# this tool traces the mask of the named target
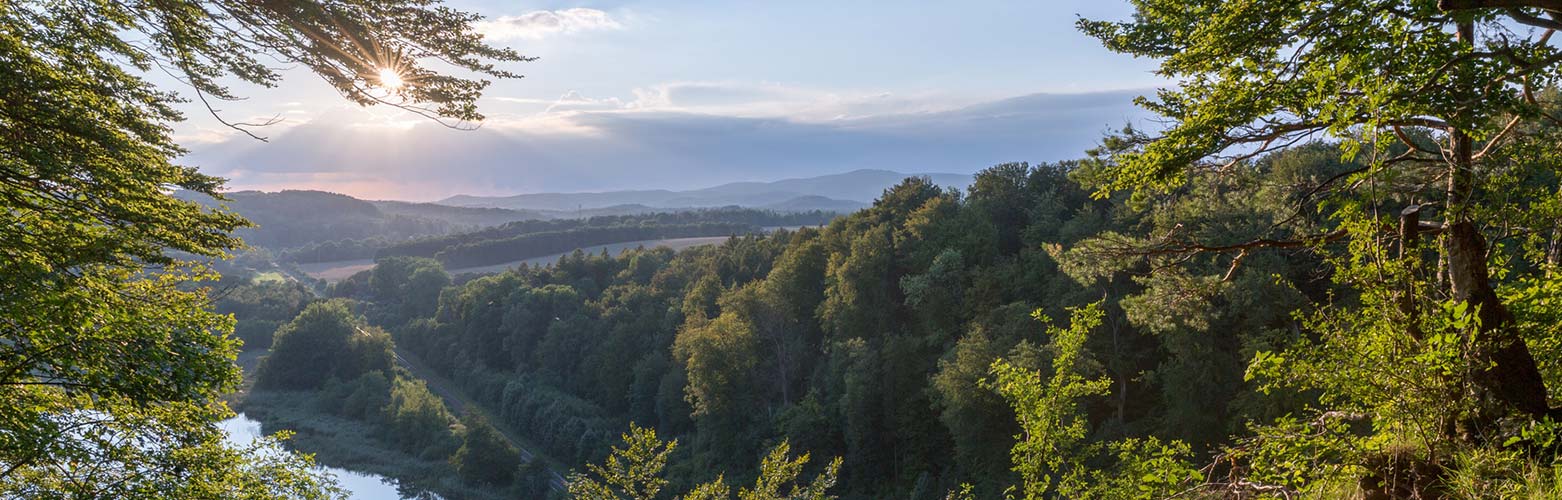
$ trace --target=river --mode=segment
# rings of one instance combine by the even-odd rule
[[[390,500],[394,499],[411,500],[437,500],[437,496],[408,496],[397,490],[394,480],[378,475],[331,467],[320,468],[334,476],[339,486],[347,492],[349,500]],[[262,435],[261,424],[241,413],[234,417],[220,422],[219,426],[226,431],[231,442],[242,445],[247,444]]]

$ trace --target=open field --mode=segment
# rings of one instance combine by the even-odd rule
[[[256,274],[252,280],[255,283],[265,283],[270,282],[281,283],[287,281],[287,277],[282,273],[278,271],[264,271]]]
[[[726,241],[731,236],[716,236],[712,237],[696,237],[633,241],[585,247],[579,249],[589,254],[597,254],[605,250],[612,255],[616,255],[626,250],[642,247],[647,248],[666,247],[675,250],[681,250],[698,246],[718,244]],[[485,266],[451,269],[446,269],[451,275],[470,273],[474,274],[497,273],[524,264],[535,266],[553,264],[574,251]]]
[[[631,241],[585,247],[581,248],[583,252],[594,254],[604,251],[616,255],[626,250],[642,247],[648,248],[663,247],[679,250],[706,245],[719,244],[727,240],[730,236],[714,236]],[[332,282],[339,281],[359,272],[370,269],[375,265],[373,259],[358,259],[354,260],[303,264],[297,264],[298,268],[311,277]],[[536,266],[553,264],[566,255],[573,253],[572,251],[486,266],[452,269],[447,270],[451,274],[472,273],[476,274],[501,272],[507,269],[524,264]]]
[[[298,268],[311,277],[332,282],[344,279],[358,272],[372,268],[374,264],[374,259],[358,259],[354,260],[316,263],[298,264]]]

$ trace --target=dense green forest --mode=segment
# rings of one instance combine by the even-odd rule
[[[525,268],[439,290],[436,261],[393,260],[376,267],[370,286],[338,287],[334,294],[362,300],[371,320],[392,331],[398,343],[462,384],[509,426],[535,439],[551,456],[576,464],[599,461],[631,421],[686,442],[667,465],[675,486],[689,487],[723,470],[733,479],[752,476],[755,458],[781,440],[817,456],[843,456],[840,491],[856,497],[938,498],[968,482],[980,497],[996,496],[1019,478],[1008,459],[1019,424],[1002,395],[983,387],[993,361],[1003,358],[1037,371],[1056,356],[1033,312],[1067,323],[1069,309],[1102,302],[1103,326],[1088,337],[1079,362],[1085,376],[1110,379],[1112,395],[1082,402],[1092,441],[1148,436],[1184,442],[1204,457],[1253,419],[1267,419],[1300,407],[1300,400],[1255,395],[1242,373],[1256,351],[1292,340],[1297,324],[1290,311],[1328,293],[1330,276],[1303,253],[1255,257],[1228,281],[1201,279],[1221,263],[1172,275],[1121,273],[1096,278],[1072,277],[1059,264],[1059,250],[1106,231],[1146,231],[1165,223],[1172,210],[1136,211],[1122,199],[1096,200],[1070,178],[1077,164],[1042,165],[1006,164],[979,173],[969,195],[945,191],[915,177],[887,192],[872,207],[824,227],[733,239],[727,244],[678,252],[655,248],[618,256],[576,255],[547,268]],[[1254,195],[1196,200],[1177,208],[1236,226],[1226,239],[1284,216],[1285,201],[1260,195],[1259,175],[1279,178],[1322,163],[1341,171],[1336,148],[1321,144],[1265,159],[1248,180],[1210,179],[1208,189]],[[1186,282],[1199,282],[1205,300],[1193,304],[1170,289]]]
[[[1000,497],[1013,486],[1071,492],[1068,497],[1114,498],[1131,491],[1153,499],[1202,484],[1216,492],[1227,487],[1211,474],[1257,473],[1333,495],[1354,489],[1348,459],[1372,467],[1399,467],[1389,455],[1345,455],[1342,446],[1373,438],[1354,413],[1322,409],[1337,403],[1315,379],[1284,373],[1285,358],[1335,355],[1318,349],[1332,322],[1351,320],[1326,311],[1379,300],[1355,287],[1348,263],[1327,256],[1351,248],[1335,238],[1283,245],[1249,255],[1130,251],[1187,240],[1215,247],[1250,244],[1252,235],[1280,225],[1307,233],[1330,226],[1314,201],[1285,190],[1362,169],[1361,163],[1342,160],[1341,144],[1317,142],[1258,157],[1240,173],[1200,174],[1166,199],[1093,198],[1084,183],[1100,173],[1095,160],[1044,165],[1004,164],[979,172],[969,193],[946,191],[915,177],[886,192],[872,207],[815,228],[736,238],[723,245],[685,250],[637,250],[618,256],[575,254],[550,267],[526,267],[453,285],[432,259],[397,257],[331,289],[330,295],[353,299],[370,321],[460,385],[504,425],[532,438],[544,453],[577,467],[602,461],[633,423],[646,427],[623,436],[645,456],[661,436],[676,439],[656,468],[674,491],[698,491],[718,476],[741,483],[766,475],[755,459],[777,445],[842,460],[832,493],[848,498]],[[1466,478],[1487,491],[1551,491],[1548,480],[1519,468]],[[1542,428],[1524,427],[1503,440],[1503,448],[1544,450]],[[1352,388],[1382,378],[1386,363],[1347,376]],[[1415,411],[1418,419],[1434,414],[1448,402],[1433,399]],[[1536,294],[1532,280],[1505,285],[1505,293]],[[1551,351],[1538,351],[1547,377],[1556,377]],[[1525,321],[1548,321],[1544,311],[1527,310]],[[1516,262],[1528,252],[1518,244],[1505,251]],[[1374,355],[1362,345],[1352,355]]]
[[[500,435],[480,414],[470,411],[458,417],[423,382],[395,365],[390,335],[358,318],[343,301],[315,301],[300,311],[296,317],[277,329],[274,344],[254,374],[253,393],[243,402],[244,408],[265,417],[301,403],[307,411],[337,416],[369,430],[368,434],[409,458],[416,466],[396,471],[409,486],[438,490],[446,496],[465,498],[502,498],[507,494],[534,497],[548,494],[546,476],[527,476],[530,482],[514,481],[522,465],[521,453]]]

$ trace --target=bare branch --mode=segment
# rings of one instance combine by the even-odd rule
[[[1515,115],[1504,127],[1499,133],[1492,137],[1481,150],[1472,156],[1472,160],[1478,160],[1484,157],[1489,153],[1510,134],[1521,120],[1521,116]]]

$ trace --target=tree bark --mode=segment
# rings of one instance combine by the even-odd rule
[[[1451,225],[1447,234],[1449,261],[1450,290],[1454,299],[1470,305],[1480,321],[1473,352],[1474,382],[1487,394],[1515,409],[1539,418],[1549,414],[1546,388],[1536,363],[1525,342],[1515,331],[1514,318],[1498,297],[1491,285],[1485,261],[1486,247],[1484,239],[1471,222],[1463,221]]]
[[[1420,228],[1420,215],[1421,205],[1411,205],[1401,211],[1399,232],[1400,244],[1400,258],[1402,262],[1419,261],[1420,257],[1419,252]],[[1424,337],[1420,325],[1420,314],[1414,287],[1403,291],[1399,299],[1399,306],[1401,313],[1405,315],[1407,333],[1413,340],[1420,341]],[[1407,281],[1413,285],[1415,281],[1413,274]]]
[[[1450,130],[1453,161],[1449,173],[1446,240],[1445,247],[1449,290],[1453,299],[1467,304],[1480,321],[1471,356],[1472,379],[1479,393],[1477,398],[1480,404],[1492,399],[1538,419],[1550,413],[1545,384],[1527,344],[1516,330],[1513,317],[1493,289],[1487,264],[1487,243],[1470,218],[1466,206],[1473,188],[1472,180],[1471,139],[1461,130]]]

